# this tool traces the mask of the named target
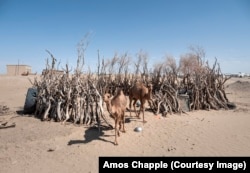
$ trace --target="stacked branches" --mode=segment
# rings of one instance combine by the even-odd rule
[[[65,124],[68,121],[75,123],[85,124],[88,125],[97,123],[100,128],[100,117],[110,126],[104,115],[102,95],[96,87],[97,83],[95,76],[90,73],[87,75],[83,74],[84,60],[84,55],[88,42],[86,42],[86,36],[78,45],[78,53],[77,64],[76,68],[71,75],[67,64],[63,71],[59,71],[55,69],[56,59],[49,51],[47,51],[50,55],[52,60],[50,65],[49,60],[47,60],[46,67],[39,80],[35,79],[33,83],[33,87],[37,88],[37,97],[35,115],[39,118],[43,120],[52,120],[62,122]]]
[[[38,94],[37,99],[35,115],[43,120],[49,120],[62,121],[65,123],[66,121],[71,120],[75,123],[79,122],[81,124],[90,124],[94,123],[99,122],[99,117],[103,115],[102,99],[100,94],[96,88],[93,80],[90,75],[82,75],[78,68],[75,70],[74,74],[70,75],[69,73],[68,64],[62,73],[59,72],[52,67],[47,64],[47,67],[45,71],[41,76],[40,81],[36,80],[33,84],[37,89]],[[53,63],[53,57],[52,59],[52,65]]]
[[[48,51],[52,59],[51,64],[47,60],[46,69],[39,81],[35,80],[33,84],[37,89],[38,93],[35,115],[43,120],[52,120],[62,122],[70,121],[74,123],[87,124],[98,124],[100,128],[100,118],[110,125],[104,115],[102,95],[103,96],[106,92],[114,96],[117,88],[122,89],[125,95],[129,96],[129,90],[138,80],[146,85],[152,84],[153,88],[152,92],[153,98],[149,101],[149,105],[152,111],[156,114],[161,113],[164,117],[168,114],[179,113],[185,112],[180,103],[180,96],[184,96],[188,98],[187,103],[190,111],[194,110],[227,109],[235,108],[234,104],[230,103],[226,95],[224,85],[229,78],[224,77],[217,61],[210,67],[209,63],[204,60],[205,54],[202,48],[192,48],[190,53],[183,55],[180,59],[179,66],[176,61],[172,56],[166,56],[164,61],[157,64],[151,69],[148,68],[148,54],[142,51],[137,54],[135,63],[131,62],[131,57],[126,53],[120,55],[116,54],[110,59],[100,59],[98,50],[98,64],[96,73],[83,73],[85,45],[83,41],[78,48],[78,56],[76,68],[71,75],[67,63],[61,74],[55,68],[56,64],[56,60],[52,54]],[[131,64],[134,69],[131,69]]]
[[[178,71],[175,59],[171,56],[166,56],[164,62],[161,62],[155,65],[154,68],[153,72],[151,76],[151,80],[154,87],[153,90],[153,96],[152,103],[150,104],[152,109],[155,114],[162,113],[163,116],[166,116],[169,112],[170,114],[175,113],[180,113],[182,112],[178,98],[179,85],[180,85],[178,81]]]
[[[222,109],[230,109],[235,107],[228,99],[225,92],[224,83],[231,77],[226,77],[222,74],[219,63],[218,63],[216,57],[214,63],[211,68],[208,61],[204,62],[205,53],[203,49],[198,47],[196,48],[192,48],[192,53],[187,54],[181,58],[180,67],[183,74],[183,78],[181,82],[181,89],[186,92],[189,96],[190,102],[190,110],[198,110],[202,109],[207,110],[213,109],[217,110]],[[192,62],[192,64],[186,64],[186,62]]]
[[[195,110],[208,110],[212,109],[217,110],[222,109],[226,109],[226,110],[235,108],[235,105],[229,101],[226,95],[224,86],[225,82],[231,77],[225,77],[222,73],[219,65],[216,58],[211,68],[209,65],[209,63],[204,61],[205,54],[204,50],[198,47],[195,48],[191,47],[192,52],[184,55],[180,59],[179,67],[177,67],[175,60],[171,57],[167,56],[166,61],[155,66],[153,75],[152,80],[154,87],[153,111],[158,114],[159,112],[165,115],[168,113],[180,113],[184,112],[180,104],[180,96],[188,98],[187,103],[190,111]]]
[[[116,88],[120,88],[125,92],[123,93],[127,94],[129,89],[130,83],[129,66],[131,60],[130,59],[129,54],[125,53],[121,55],[115,54],[113,58],[104,60],[102,58],[102,62],[98,61],[98,66],[100,69],[100,71],[98,67],[97,79],[97,87],[101,94],[109,93],[113,95],[115,94]]]

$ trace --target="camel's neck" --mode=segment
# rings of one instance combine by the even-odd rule
[[[111,114],[112,114],[112,110],[111,101],[109,100],[110,101],[106,102],[107,111]]]
[[[148,99],[152,99],[152,91],[150,89],[148,92]]]
[[[115,114],[113,110],[112,109],[111,101],[109,99],[109,102],[106,102],[107,110],[109,113],[111,118],[116,119],[116,116],[113,114]]]

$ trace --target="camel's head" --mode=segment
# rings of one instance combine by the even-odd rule
[[[108,102],[110,100],[111,96],[111,94],[107,93],[106,92],[103,96],[103,100],[104,102]]]
[[[116,90],[116,94],[119,95],[123,95],[124,94],[122,88],[117,88]]]
[[[154,90],[153,89],[153,85],[152,84],[148,84],[147,87],[149,90],[150,91]]]

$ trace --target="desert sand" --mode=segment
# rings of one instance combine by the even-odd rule
[[[17,173],[22,172],[31,173],[35,172],[39,173],[60,172],[87,172],[98,173],[98,157],[101,156],[250,156],[250,78],[232,78],[225,84],[227,96],[231,102],[234,102],[237,106],[236,110],[202,111],[194,111],[187,114],[180,114],[168,115],[164,117],[155,116],[152,112],[146,111],[145,117],[147,121],[143,126],[142,119],[129,116],[129,112],[126,112],[126,124],[125,122],[126,133],[122,133],[118,140],[119,146],[114,146],[114,130],[107,129],[103,128],[100,135],[97,128],[85,126],[76,126],[72,124],[64,125],[54,122],[44,122],[32,116],[18,114],[17,112],[23,109],[27,90],[32,85],[27,78],[34,78],[31,76],[10,76],[0,75],[0,105],[5,105],[10,108],[6,113],[0,114],[0,123],[6,121],[10,124],[14,123],[17,125],[13,128],[0,129],[0,172],[11,173]],[[139,126],[143,128],[142,132],[135,132],[134,129]],[[114,123],[111,119],[110,122]]]

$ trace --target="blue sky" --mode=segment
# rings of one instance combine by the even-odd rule
[[[250,73],[250,1],[246,0],[129,0],[22,0],[0,0],[0,73],[6,73],[6,64],[26,64],[32,66],[32,71],[40,73],[45,66],[45,60],[50,55],[44,50],[49,50],[64,67],[67,62],[70,66],[75,67],[77,56],[77,44],[87,33],[91,33],[89,39],[90,42],[85,54],[86,70],[88,66],[95,72],[97,64],[97,51],[99,48],[101,58],[109,58],[113,57],[115,53],[122,54],[126,52],[133,58],[141,50],[148,52],[150,64],[161,61],[165,55],[171,55],[179,61],[180,56],[188,52],[190,45],[202,47],[206,53],[206,59],[210,62],[214,62],[214,57],[218,58],[223,73],[234,73],[243,72]]]

